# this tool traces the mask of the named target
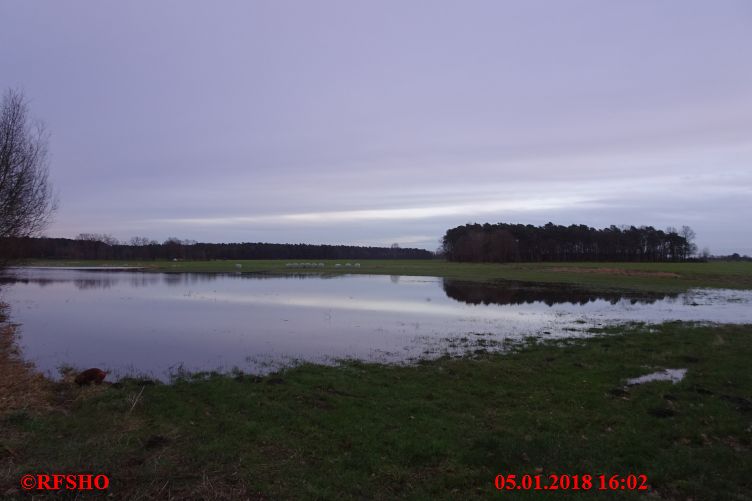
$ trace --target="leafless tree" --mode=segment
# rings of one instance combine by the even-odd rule
[[[93,242],[100,242],[111,246],[116,245],[120,243],[118,239],[109,234],[91,233],[81,233],[76,236],[76,240],[88,241]]]
[[[148,237],[141,237],[135,236],[130,239],[130,245],[138,247],[150,245],[151,241]]]
[[[0,112],[0,238],[15,237],[25,237],[37,234],[47,225],[57,205],[48,177],[48,168],[47,153],[48,136],[41,124],[31,124],[28,115],[28,105],[22,93],[15,90],[8,90],[4,95]]]
[[[697,246],[694,242],[696,235],[695,231],[691,227],[684,225],[681,229],[680,236],[684,237],[687,243],[687,257],[696,253],[697,251]]]

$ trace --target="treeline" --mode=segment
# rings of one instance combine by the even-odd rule
[[[488,262],[591,261],[685,261],[697,250],[693,242],[694,232],[686,225],[680,231],[670,228],[665,231],[649,226],[610,227],[597,229],[582,225],[561,226],[551,223],[541,226],[502,223],[487,224],[468,224],[448,230],[442,240],[442,251],[449,261]]]
[[[97,236],[85,235],[76,239],[54,238],[29,238],[7,239],[0,241],[0,255],[8,260],[29,259],[70,259],[165,260],[177,259],[186,260],[303,259],[311,260],[320,259],[429,259],[435,256],[429,250],[393,247],[387,248],[337,245],[282,244],[264,243],[203,243],[172,238],[160,243],[146,239],[132,239],[131,243],[122,243],[105,235]]]
[[[734,253],[730,255],[720,255],[722,256],[711,255],[707,256],[707,261],[721,261],[744,262],[752,262],[752,256],[746,255],[741,255],[737,253]]]

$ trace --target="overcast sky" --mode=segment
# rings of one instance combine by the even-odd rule
[[[82,232],[108,233],[123,240],[139,234],[162,241],[171,236],[202,241],[252,241],[414,246],[434,250],[446,229],[469,222],[487,222],[674,226],[689,225],[697,231],[697,244],[716,253],[752,253],[752,2],[747,0],[541,1],[303,1],[40,1],[0,0],[0,88],[20,88],[29,100],[33,116],[43,120],[50,132],[50,172],[61,203],[47,235],[72,237]]]

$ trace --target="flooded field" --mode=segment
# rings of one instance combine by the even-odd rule
[[[597,293],[576,289],[512,283],[502,286],[451,281],[432,277],[352,275],[331,277],[312,275],[276,277],[247,274],[165,274],[123,270],[96,270],[21,268],[9,270],[0,280],[0,300],[9,304],[11,321],[19,324],[20,344],[25,356],[53,378],[62,364],[83,368],[96,366],[113,371],[113,379],[128,374],[166,379],[180,370],[232,370],[264,372],[299,361],[329,362],[341,358],[395,362],[502,347],[505,340],[516,340],[530,335],[547,338],[585,336],[590,328],[630,321],[659,322],[670,320],[752,323],[752,290],[697,289],[676,295]]]

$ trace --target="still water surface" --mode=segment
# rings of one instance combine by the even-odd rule
[[[24,356],[53,378],[62,364],[83,368],[96,366],[114,371],[113,379],[130,373],[164,379],[179,370],[229,370],[235,367],[245,371],[264,372],[299,361],[329,362],[341,358],[396,362],[486,348],[499,348],[505,339],[519,339],[526,336],[567,337],[587,335],[588,328],[626,321],[660,322],[670,320],[752,323],[752,291],[698,289],[682,294],[608,294],[517,283],[500,287],[426,277],[352,275],[329,277],[317,275],[274,277],[246,274],[164,274],[133,271],[17,268],[0,278],[0,300],[10,304],[11,320],[19,324],[20,342]]]

